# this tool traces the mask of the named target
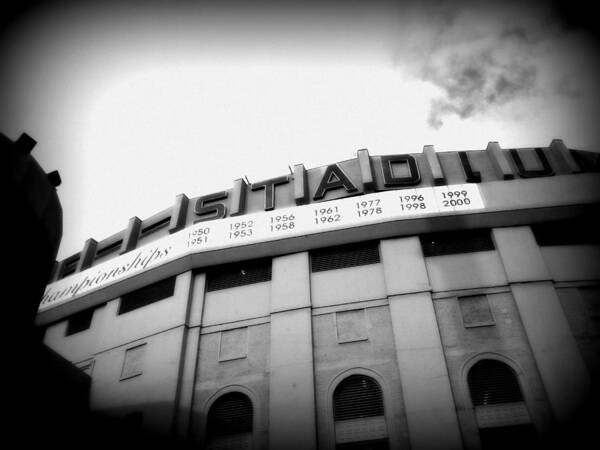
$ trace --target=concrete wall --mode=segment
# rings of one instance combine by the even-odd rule
[[[590,386],[589,374],[586,369],[584,363],[558,299],[556,292],[550,282],[538,282],[540,283],[517,284],[511,287],[532,349],[555,416],[560,421],[569,421],[579,409],[589,394]]]
[[[420,242],[418,237],[407,237],[409,238],[390,239],[381,241],[380,247],[382,260],[384,269],[386,293],[387,296],[418,292],[429,291],[431,288]]]
[[[555,418],[560,422],[568,421],[579,411],[590,391],[590,378],[558,298],[557,293],[551,281],[545,281],[548,271],[552,277],[552,270],[543,270],[547,260],[543,257],[543,247],[538,253],[533,234],[522,227],[513,227],[494,230],[493,235],[510,282],[510,287],[542,380]],[[575,266],[580,263],[567,257],[565,261]],[[514,268],[521,268],[517,272]]]
[[[123,417],[130,412],[139,411],[143,412],[143,427],[154,432],[167,433],[171,432],[178,378],[183,330],[183,326],[113,348],[106,350],[94,355],[95,362],[93,367],[90,400],[90,407],[94,410],[118,417]],[[126,350],[139,345],[146,345],[144,358],[141,362],[142,374],[128,378],[122,378],[122,372]]]
[[[123,417],[129,413],[139,411],[143,412],[143,427],[158,432],[169,433],[173,424],[177,388],[189,291],[192,278],[191,272],[185,272],[177,277],[173,296],[118,316],[120,299],[118,298],[95,310],[90,328],[69,336],[65,336],[68,320],[49,326],[43,342],[74,363],[85,361],[92,364],[89,374],[91,375],[90,405],[92,409],[114,416]],[[140,345],[145,345],[141,375],[125,379],[121,378],[126,350]]]
[[[69,336],[65,335],[68,324],[68,320],[64,320],[51,325],[47,327],[44,338],[44,344],[56,351],[65,358],[74,363],[91,358],[97,353],[102,350],[101,341],[106,330],[112,321],[113,317],[113,311],[105,305],[97,308],[94,311],[90,328]]]
[[[48,327],[44,342],[75,363],[92,360],[92,407],[121,416],[134,411],[143,411],[145,425],[202,442],[210,405],[221,395],[235,390],[247,394],[254,407],[254,441],[256,448],[335,448],[332,396],[336,385],[352,373],[370,376],[380,384],[384,397],[386,426],[391,448],[431,449],[461,448],[476,449],[480,446],[477,423],[466,380],[468,370],[479,358],[501,359],[516,372],[531,422],[540,433],[551,428],[554,420],[566,420],[573,412],[589,386],[589,374],[598,372],[597,282],[578,283],[577,279],[600,280],[593,247],[538,247],[529,227],[507,227],[492,230],[496,250],[424,258],[418,236],[381,240],[381,263],[312,273],[307,251],[273,258],[272,281],[205,293],[205,274],[186,272],[177,277],[175,296],[118,316],[118,298],[97,309],[90,329],[65,338],[66,320]],[[493,320],[484,326],[465,326],[459,303],[462,296],[486,296]],[[125,379],[121,377],[126,350],[145,343],[143,374]]]
[[[204,304],[204,309],[202,323],[203,326],[215,325],[259,317],[268,316],[270,311],[270,282],[259,283],[225,289],[206,293]]]
[[[92,322],[89,329],[65,337],[68,320],[61,321],[48,327],[44,339],[44,343],[71,361],[75,362],[92,357],[96,353],[160,332],[183,325],[185,320],[191,272],[186,272],[177,276],[176,281],[174,295],[149,305],[118,316],[120,298],[115,299],[108,302],[94,311]]]
[[[593,380],[596,382],[600,381],[600,285],[596,284],[594,285],[584,285],[576,287],[563,287],[556,290],[559,300],[579,349]]]
[[[431,287],[428,270],[418,237],[385,240],[381,242],[381,249],[394,338],[394,343],[405,401],[405,405],[411,449],[461,448],[461,438],[457,421],[440,338],[434,314],[430,291]],[[434,429],[430,425],[433,420],[437,424]]]
[[[274,449],[299,450],[316,449],[315,409],[315,395],[313,375],[313,350],[309,279],[309,254],[304,252],[273,259],[271,310],[271,330],[269,404],[269,447]]]
[[[434,292],[484,287],[501,286],[507,283],[506,275],[497,251],[484,251],[478,252],[428,257],[425,261],[431,287]]]
[[[332,398],[335,386],[346,377],[355,373],[361,373],[372,377],[379,383],[383,391],[385,412],[390,448],[405,448],[409,446],[409,440],[399,371],[396,357],[391,320],[388,305],[366,307],[364,316],[367,339],[353,342],[340,343],[338,339],[335,312],[319,314],[317,310],[313,312],[313,331],[315,392],[316,398],[318,443],[320,449],[335,449],[335,444]]]
[[[334,270],[311,273],[311,298],[313,307],[318,307],[383,298],[386,296],[385,283],[382,264],[371,264],[363,266],[346,268]]]
[[[394,331],[395,349],[399,366],[406,405],[406,411],[410,433],[411,449],[461,449],[461,439],[459,431],[440,338],[429,293],[423,292],[390,297],[390,310]],[[436,426],[432,427],[433,422]]]
[[[468,369],[479,359],[496,359],[508,364],[517,374],[526,405],[533,424],[541,432],[548,431],[552,421],[550,408],[525,331],[521,322],[518,309],[509,290],[505,288],[501,293],[490,290],[478,290],[477,293],[487,297],[493,318],[493,325],[465,328],[459,306],[459,298],[455,296],[436,298],[434,302],[435,312],[444,349],[445,357],[465,447],[469,449],[479,448],[478,428],[475,419],[475,413],[468,389],[467,380]]]
[[[107,303],[108,315],[113,317],[109,328],[103,334],[101,342],[102,348],[108,348],[165,330],[184,324],[188,299],[189,288],[192,276],[190,271],[177,276],[174,294],[173,296],[159,301],[147,306],[119,315],[118,311],[120,299]]]
[[[550,246],[541,248],[543,259],[554,281],[600,280],[600,246],[587,245],[589,246],[578,245],[576,246]]]
[[[248,395],[252,403],[254,411],[254,440],[256,448],[266,448],[268,440],[268,422],[270,349],[270,323],[247,327],[247,353],[245,357],[223,361],[219,361],[221,335],[225,330],[201,335],[196,372],[196,381],[194,386],[191,425],[191,432],[193,439],[199,443],[203,442],[203,435],[205,431],[207,415],[211,405],[219,396],[232,391],[237,391]]]

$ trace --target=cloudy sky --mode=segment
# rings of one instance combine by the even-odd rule
[[[134,214],[143,219],[172,204],[177,193],[191,197],[229,188],[233,179],[246,175],[253,182],[288,173],[288,165],[300,163],[313,167],[352,158],[358,148],[368,148],[371,154],[419,152],[425,144],[433,144],[438,151],[481,149],[492,139],[507,147],[547,146],[554,137],[562,138],[570,148],[597,151],[600,143],[597,46],[591,31],[560,8],[560,2],[462,1],[347,2],[340,4],[234,2],[172,1],[39,2],[7,22],[0,45],[0,131],[15,140],[24,131],[39,142],[33,153],[46,171],[59,170],[64,183],[57,189],[63,208],[64,233],[59,260],[81,249],[86,238],[101,239],[124,227]]]

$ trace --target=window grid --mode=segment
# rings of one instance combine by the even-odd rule
[[[311,251],[311,272],[317,272],[380,263],[379,241],[368,241],[354,244],[332,247]]]
[[[468,373],[468,384],[471,397],[474,406],[480,406],[524,401],[517,378],[512,369],[504,363],[494,360],[482,360],[475,364]]]
[[[176,277],[171,277],[133,291],[122,296],[119,307],[118,314],[119,315],[141,308],[155,302],[165,299],[174,295]]]
[[[76,272],[77,266],[78,263],[80,258],[80,254],[77,254],[70,257],[64,262],[62,270],[59,277],[61,279],[66,277]]]
[[[473,229],[471,230],[465,230],[425,234],[419,237],[423,251],[424,257],[438,256],[462,253],[466,253],[495,250],[495,247],[491,235],[491,229]]]
[[[380,387],[374,380],[369,377],[361,375],[351,375],[339,384],[335,390],[334,395],[334,420],[337,421],[378,416],[384,415],[383,397]]]
[[[161,229],[169,224],[172,216],[168,216],[156,222],[141,229],[140,236],[140,237],[144,237]]]
[[[591,218],[588,220],[569,220],[539,223],[531,225],[531,229],[539,246],[552,246],[600,244],[600,236],[598,232],[598,220]]]
[[[122,243],[122,239],[120,239],[110,244],[97,250],[96,254],[96,258],[97,257],[105,256],[121,248]]]
[[[69,336],[86,330],[90,328],[95,308],[89,308],[89,309],[81,311],[72,315],[68,320],[66,329],[65,336]]]
[[[207,435],[209,438],[223,436],[227,436],[244,433],[248,433],[252,432],[253,422],[253,408],[251,402],[247,396],[239,392],[233,392],[222,395],[212,406],[209,411],[207,421]]]
[[[271,259],[266,260],[258,260],[232,264],[215,267],[210,269],[207,273],[206,291],[209,292],[236,287],[262,282],[271,281],[272,273]]]

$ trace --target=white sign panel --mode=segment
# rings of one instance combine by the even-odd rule
[[[477,184],[462,184],[457,185],[386,191],[312,204],[199,223],[147,245],[48,285],[39,308],[42,311],[82,296],[92,291],[132,276],[145,270],[188,255],[206,251],[322,232],[413,217],[482,209],[484,205]]]

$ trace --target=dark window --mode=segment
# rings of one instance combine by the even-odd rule
[[[164,227],[170,223],[171,216],[168,216],[156,222],[141,229],[141,236],[145,236],[154,232]]]
[[[64,262],[59,278],[63,278],[72,274],[76,272],[77,264],[79,260],[81,254],[77,254],[70,257],[66,260]]]
[[[510,367],[500,361],[492,360],[481,360],[474,365],[470,370],[467,377],[470,394],[474,406],[479,406],[524,401],[516,375]]]
[[[212,406],[209,411],[207,421],[207,435],[209,438],[214,437],[231,435],[252,432],[253,420],[253,408],[251,402],[247,396],[238,392],[233,392],[222,395]]]
[[[257,260],[220,266],[212,268],[207,272],[207,279],[206,292],[215,291],[234,287],[263,282],[271,280],[271,276],[272,262],[270,258],[263,260]]]
[[[143,412],[139,411],[135,411],[125,415],[123,421],[127,429],[132,430],[137,430],[141,429],[143,422]]]
[[[579,245],[594,244],[600,244],[600,230],[598,220],[566,220],[562,221],[548,222],[531,225],[532,231],[539,246]]]
[[[491,231],[488,229],[474,229],[468,230],[434,233],[421,235],[420,239],[423,251],[425,257],[474,252],[494,250],[495,247],[491,237]]]
[[[388,439],[379,439],[377,440],[355,442],[344,443],[340,444],[336,444],[336,450],[388,450]]]
[[[85,330],[90,328],[93,315],[95,308],[91,308],[77,313],[69,317],[65,336],[68,336]]]
[[[570,150],[572,155],[579,165],[584,171],[593,172],[600,172],[600,155],[594,152],[586,151],[574,150]]]
[[[379,245],[378,241],[365,242],[347,245],[332,247],[311,251],[311,272],[317,272],[345,268],[358,266],[378,263],[380,262]]]
[[[120,248],[122,244],[122,239],[119,239],[113,243],[102,248],[97,250],[96,257],[98,257],[106,255]]]
[[[379,385],[372,378],[361,375],[351,375],[339,384],[336,388],[333,396],[334,406],[334,421],[362,418],[367,417],[380,416],[384,414],[383,396]]]
[[[530,424],[524,424],[520,425],[485,428],[479,429],[479,432],[482,446],[482,450],[504,450],[517,448],[521,449],[542,448],[538,446],[537,435],[534,427]]]
[[[144,287],[135,291],[126,294],[122,296],[118,313],[120,315],[145,306],[160,300],[173,296],[175,285],[175,277],[171,277]]]

